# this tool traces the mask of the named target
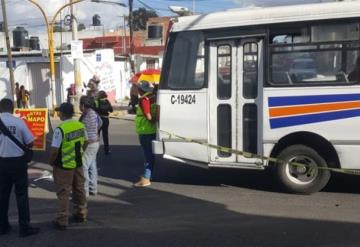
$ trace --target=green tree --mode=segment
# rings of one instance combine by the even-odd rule
[[[136,31],[142,30],[146,30],[146,24],[149,18],[158,16],[156,12],[154,11],[149,11],[144,8],[140,8],[134,11],[133,12],[133,30]]]

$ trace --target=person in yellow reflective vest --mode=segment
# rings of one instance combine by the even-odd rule
[[[53,223],[54,228],[58,230],[66,230],[69,220],[69,196],[72,191],[72,200],[75,205],[74,207],[75,211],[71,219],[72,221],[79,222],[86,222],[87,218],[87,202],[85,190],[85,180],[82,165],[82,155],[87,145],[87,136],[84,125],[80,122],[72,119],[74,112],[73,104],[68,103],[63,103],[56,109],[59,113],[60,119],[63,121],[54,131],[50,154],[50,159],[49,163],[53,166],[53,174],[58,200],[58,214]]]

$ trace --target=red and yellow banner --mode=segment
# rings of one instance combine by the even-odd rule
[[[35,139],[34,142],[33,150],[43,150],[43,152],[46,148],[46,134],[48,131],[48,109],[42,108],[37,108],[33,109],[15,109],[15,115],[23,119],[30,130],[34,136]]]

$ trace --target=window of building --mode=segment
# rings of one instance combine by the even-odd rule
[[[154,59],[150,59],[146,60],[146,68],[149,69],[155,69],[156,67],[156,60]]]

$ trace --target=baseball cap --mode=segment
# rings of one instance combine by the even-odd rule
[[[70,103],[62,103],[60,106],[55,108],[55,111],[58,111],[68,115],[73,115],[74,113],[74,108],[72,104]]]
[[[137,86],[138,86],[138,88],[145,92],[151,92],[149,93],[153,92],[153,88],[149,82],[147,81],[140,81]]]

